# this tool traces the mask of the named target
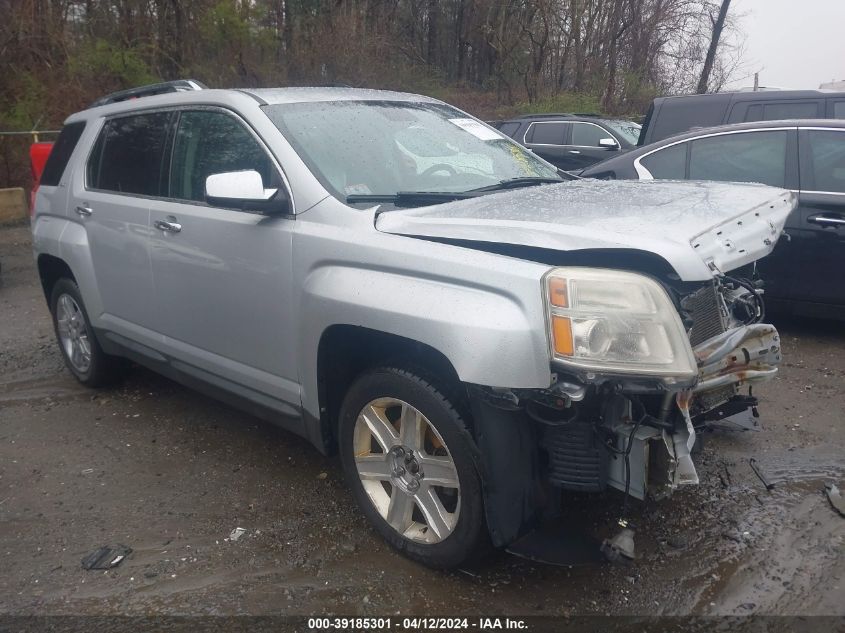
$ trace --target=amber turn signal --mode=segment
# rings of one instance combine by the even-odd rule
[[[553,334],[554,350],[557,355],[566,356],[572,356],[574,352],[573,338],[570,318],[554,315],[552,318],[552,330]]]

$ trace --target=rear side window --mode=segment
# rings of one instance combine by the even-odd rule
[[[754,182],[783,187],[785,183],[787,136],[787,131],[757,131],[744,133],[722,135],[703,138],[691,141],[689,179],[704,180],[746,182]]]
[[[816,118],[818,115],[818,103],[813,100],[808,102],[778,103],[769,103],[763,105],[762,120],[802,119],[811,118]]]
[[[181,114],[173,148],[169,197],[186,200],[205,201],[205,185],[207,177],[213,174],[249,170],[255,170],[261,175],[265,187],[269,188],[276,183],[275,170],[269,156],[243,124],[225,113],[213,111],[186,111]]]
[[[812,191],[845,193],[845,132],[833,131],[809,130],[807,136],[809,143],[809,165],[802,165],[802,189]]]
[[[556,122],[541,122],[532,124],[528,141],[533,144],[559,145],[563,145],[565,141],[566,131],[568,123]]]
[[[729,102],[729,95],[699,95],[687,97],[681,97],[667,98],[650,123],[652,130],[647,142],[654,142],[691,129],[716,126],[723,122]]]
[[[833,104],[833,118],[840,119],[845,119],[845,101],[835,101]]]
[[[85,127],[85,121],[68,124],[63,127],[51,151],[41,176],[40,185],[58,186],[71,155],[77,144]]]
[[[520,123],[502,123],[497,127],[502,133],[512,138],[515,133],[516,133],[520,126]]]
[[[686,169],[686,165],[687,143],[680,143],[657,151],[644,158],[639,162],[650,172],[655,179],[668,179],[681,180],[685,179]]]
[[[101,190],[152,196],[162,195],[165,184],[165,176],[163,168],[163,159],[169,125],[172,115],[169,111],[120,117],[106,122],[89,159],[87,170],[87,183],[89,187]]]

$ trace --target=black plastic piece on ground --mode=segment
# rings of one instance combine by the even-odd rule
[[[104,570],[116,567],[132,552],[132,549],[124,545],[118,545],[114,546],[105,546],[98,549],[84,557],[81,562],[83,569],[90,570]]]

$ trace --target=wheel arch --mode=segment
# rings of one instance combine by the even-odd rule
[[[58,280],[62,278],[68,278],[72,280],[76,283],[76,278],[68,264],[62,259],[53,255],[43,253],[38,255],[37,262],[37,266],[40,280],[45,297],[49,305],[53,288]]]
[[[453,365],[442,352],[426,344],[409,338],[364,327],[344,324],[335,324],[326,328],[320,337],[317,353],[317,388],[320,418],[311,422],[319,425],[319,442],[324,453],[333,454],[337,450],[338,415],[344,395],[356,377],[369,369],[384,365],[391,365],[414,371],[434,383],[463,410],[459,411],[469,422],[470,414],[464,388]]]

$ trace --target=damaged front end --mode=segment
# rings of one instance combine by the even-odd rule
[[[654,362],[651,373],[627,371],[621,363],[605,372],[592,368],[586,351],[578,359],[579,345],[600,349],[605,339],[579,338],[579,333],[599,331],[602,320],[571,308],[580,289],[571,282],[565,291],[570,294],[555,309],[554,283],[550,283],[550,311],[553,352],[567,351],[580,362],[555,364],[554,383],[546,390],[473,389],[475,417],[484,420],[484,432],[479,434],[479,447],[487,465],[484,474],[488,519],[495,544],[504,545],[520,535],[541,516],[554,516],[559,509],[560,491],[601,492],[610,486],[638,499],[666,497],[680,485],[699,483],[692,455],[697,433],[713,422],[751,429],[756,425],[756,402],[750,386],[773,377],[781,359],[779,335],[773,326],[759,322],[764,316],[761,294],[749,281],[721,276],[698,287],[668,290],[692,365],[687,367],[676,356],[673,360],[660,347],[664,333],[652,336],[648,332],[671,328],[671,321],[648,317],[632,320],[630,308],[620,311],[622,322],[614,324],[613,344],[623,344],[662,359],[670,371],[664,371]],[[570,320],[573,341],[555,351],[555,316]],[[647,315],[650,303],[634,293],[640,312]],[[515,511],[514,499],[522,499],[519,513]],[[609,346],[603,358],[614,359]],[[528,449],[514,452],[515,445]]]

